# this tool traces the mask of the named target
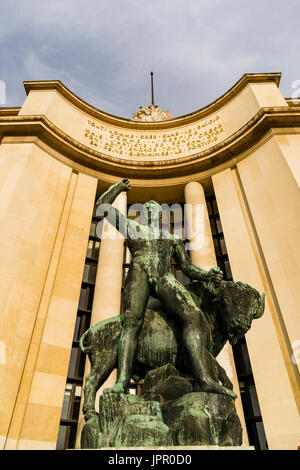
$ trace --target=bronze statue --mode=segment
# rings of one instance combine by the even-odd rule
[[[188,355],[193,375],[201,391],[220,393],[236,398],[233,391],[213,380],[209,372],[207,355],[212,339],[208,332],[207,320],[191,294],[174,276],[171,271],[171,259],[175,257],[184,274],[192,280],[205,281],[211,281],[217,285],[221,282],[223,275],[219,268],[213,268],[209,271],[205,271],[192,264],[185,250],[182,240],[177,236],[162,230],[162,216],[160,205],[154,201],[149,201],[144,206],[147,225],[142,225],[135,221],[127,219],[116,209],[111,206],[106,217],[126,238],[132,258],[126,279],[123,294],[124,316],[124,324],[119,346],[118,378],[116,383],[111,389],[105,389],[104,393],[126,393],[130,382],[139,333],[143,320],[143,316],[151,293],[160,300],[169,314],[176,319],[181,328],[183,343]],[[117,196],[123,191],[130,191],[130,182],[126,179],[110,187],[97,201],[97,205],[104,204],[112,204]]]
[[[242,429],[234,407],[235,395],[232,384],[225,371],[215,359],[227,341],[233,344],[249,330],[253,319],[261,317],[264,310],[264,296],[245,283],[222,281],[223,274],[218,267],[207,272],[192,264],[181,239],[162,229],[162,214],[160,205],[154,201],[147,202],[143,207],[146,225],[128,219],[111,205],[120,192],[130,190],[130,182],[126,179],[112,186],[98,200],[107,219],[125,237],[132,257],[123,292],[123,312],[120,316],[99,322],[88,329],[80,339],[80,347],[89,357],[91,369],[85,380],[83,411],[86,423],[82,431],[81,444],[83,448],[98,448],[110,446],[171,445],[197,445],[204,444],[241,445]],[[100,414],[95,409],[96,392],[117,365],[118,371],[117,383],[113,387],[106,389],[100,399]],[[171,273],[171,262],[174,256],[185,275],[195,281],[184,287]],[[142,395],[134,397],[126,394],[131,377],[144,380]],[[150,294],[156,298],[155,304],[147,305]]]

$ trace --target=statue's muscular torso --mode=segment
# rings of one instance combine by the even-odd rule
[[[174,254],[178,238],[166,231],[161,232],[157,231],[154,238],[153,233],[149,235],[149,230],[148,226],[139,225],[135,226],[135,230],[132,237],[129,229],[128,234],[127,243],[132,257],[131,268],[132,270],[136,266],[143,269],[148,276],[150,284],[155,284],[161,277],[171,273],[171,268],[172,258]],[[140,238],[137,238],[136,227],[140,228]]]

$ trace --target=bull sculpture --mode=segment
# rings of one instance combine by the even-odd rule
[[[215,359],[228,340],[233,346],[250,328],[253,320],[261,317],[264,311],[265,296],[249,285],[240,282],[222,281],[216,288],[211,283],[201,282],[195,282],[185,286],[192,295],[195,301],[205,315],[205,336],[209,338],[207,342],[206,356],[213,379],[228,389],[232,390],[233,386],[225,371]],[[190,377],[192,372],[189,366],[189,361],[182,340],[179,326],[166,313],[162,304],[157,300],[146,309],[138,341],[138,345],[133,370],[133,378],[137,380],[144,378],[147,372],[167,364],[175,366],[182,376]],[[118,360],[118,346],[121,335],[124,316],[120,316],[99,322],[89,328],[80,339],[80,349],[89,356],[91,368],[84,385],[84,398],[83,411],[86,421],[92,416],[96,414],[95,405],[95,397],[98,390],[117,366]],[[199,386],[195,385],[194,391],[200,391]],[[232,398],[236,397],[232,391]]]

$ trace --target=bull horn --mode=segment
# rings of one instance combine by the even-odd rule
[[[254,318],[257,319],[261,317],[263,315],[265,307],[265,293],[262,293],[260,297],[259,307],[255,310]]]

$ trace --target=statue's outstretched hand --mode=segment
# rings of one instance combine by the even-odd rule
[[[122,190],[125,191],[129,191],[130,189],[130,181],[128,179],[124,179],[118,184],[122,185]]]
[[[211,268],[209,272],[208,273],[208,280],[213,282],[214,284],[219,285],[223,278],[223,273],[218,267],[216,268]]]

